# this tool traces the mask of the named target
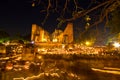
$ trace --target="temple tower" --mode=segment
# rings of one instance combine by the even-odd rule
[[[64,31],[63,39],[63,43],[72,43],[74,39],[73,38],[73,23],[68,23]]]

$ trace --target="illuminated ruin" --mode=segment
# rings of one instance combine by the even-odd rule
[[[31,40],[32,41],[34,41],[36,45],[49,46],[49,45],[52,46],[50,45],[55,46],[60,46],[64,44],[69,44],[73,43],[74,39],[73,38],[73,23],[68,23],[64,31],[56,29],[55,30],[52,34],[50,34],[45,30],[41,27],[35,24],[32,25]]]
[[[42,42],[49,42],[50,37],[49,39],[49,33],[46,31],[41,27],[35,24],[32,24],[32,30],[31,34],[32,32],[31,36],[31,40],[37,43]]]

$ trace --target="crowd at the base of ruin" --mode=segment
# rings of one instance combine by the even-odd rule
[[[37,64],[41,64],[45,60],[50,58],[58,60],[59,59],[66,59],[64,60],[71,59],[69,60],[74,59],[74,60],[81,59],[112,59],[116,59],[120,58],[120,55],[119,50],[114,48],[115,49],[110,50],[105,46],[90,47],[76,44],[59,44],[58,46],[52,45],[54,44],[50,44],[49,43],[47,47],[46,45],[48,44],[43,45],[36,45],[35,43],[31,42],[26,44],[16,43],[12,43],[0,44],[0,66],[4,66],[0,68],[1,72],[3,70],[8,70],[6,71],[12,70],[16,71],[27,70],[29,69],[30,64],[33,63],[37,65],[39,66],[41,66]],[[23,63],[24,61],[24,65]],[[29,61],[30,63],[28,63]]]
[[[39,46],[37,42],[37,46],[35,43],[29,42],[31,43],[23,44],[18,43],[14,44],[16,43],[5,44],[1,44],[0,47],[0,54],[6,54],[8,55],[19,54],[23,53],[21,54],[30,54],[28,53],[32,54],[36,53],[41,54],[97,54],[102,55],[109,54],[113,55],[115,54],[119,54],[119,48],[115,48],[115,47],[111,49],[108,48],[110,47],[104,46],[90,46],[92,47],[88,46],[85,46],[81,45],[83,46],[76,44],[58,44],[60,43],[56,44],[55,42],[55,44],[51,43],[52,44],[48,43],[50,44],[46,43],[42,43],[42,45],[40,42]]]
[[[19,53],[17,54],[21,53],[28,54],[26,53],[31,53],[35,54],[33,53],[44,54],[97,54],[102,55],[111,54],[109,55],[119,54],[119,45],[117,44],[116,43],[117,47],[112,47],[110,50],[110,47],[104,46],[92,46],[88,45],[91,43],[88,42],[87,41],[85,45],[79,45],[81,44],[74,43],[73,28],[73,23],[68,23],[64,31],[58,30],[56,29],[51,35],[41,27],[35,24],[32,24],[31,35],[31,41],[25,43],[20,40],[17,41],[15,40],[1,44],[0,45],[0,54],[13,55]]]

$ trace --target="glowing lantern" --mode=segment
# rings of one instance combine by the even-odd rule
[[[35,5],[34,1],[32,4],[32,7],[36,6]]]

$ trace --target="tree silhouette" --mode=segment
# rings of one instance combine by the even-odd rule
[[[78,18],[85,17],[85,16],[90,14],[90,13],[95,11],[95,12],[99,11],[99,14],[97,15],[98,19],[93,22],[91,26],[88,22],[87,24],[89,24],[89,28],[98,24],[104,21],[105,20],[107,24],[109,20],[109,15],[118,8],[120,7],[120,1],[118,0],[43,0],[45,1],[41,0],[33,0],[32,2],[32,6],[34,7],[39,6],[41,7],[40,10],[41,13],[45,13],[47,15],[44,18],[43,22],[40,24],[44,25],[48,18],[50,14],[54,13],[58,14],[58,17],[56,19],[59,23],[58,22],[58,26],[61,26],[63,23],[77,20]],[[83,3],[85,4],[86,2],[86,5],[83,5]],[[88,19],[91,20],[91,18]]]
[[[4,42],[9,40],[10,36],[8,33],[2,30],[0,30],[0,42]]]
[[[8,33],[2,30],[0,30],[0,38],[6,38],[10,36]]]
[[[114,33],[115,34],[120,32],[120,26],[119,28],[120,24],[120,19],[119,21],[120,17],[120,10],[118,9],[114,11],[113,11],[111,15],[112,18],[109,20],[108,24],[105,25],[109,28],[110,28],[111,33]]]
[[[104,27],[104,31],[110,29],[111,33],[118,33],[120,32],[119,25],[120,27],[119,19],[120,11],[118,11],[120,7],[120,1],[118,0],[43,0],[33,0],[32,2],[32,6],[35,7],[40,7],[40,14],[44,14],[44,17],[41,23],[43,27],[46,24],[52,14],[57,14],[56,18],[55,16],[57,22],[57,26],[58,28],[63,27],[66,23],[71,22],[75,23],[76,22],[80,22],[77,24],[82,25],[82,27],[77,25],[80,28],[82,28],[78,30],[80,31],[76,30],[80,33],[77,33],[77,38],[76,42],[78,42],[82,41],[86,39],[94,38],[94,40],[98,40],[98,37],[96,37],[97,33],[101,34],[99,32],[95,32],[100,30],[97,30],[93,32],[94,31],[90,29],[93,29],[95,27],[100,27],[98,26],[102,23]],[[95,35],[92,34],[95,33]],[[84,30],[83,28],[84,25]]]

